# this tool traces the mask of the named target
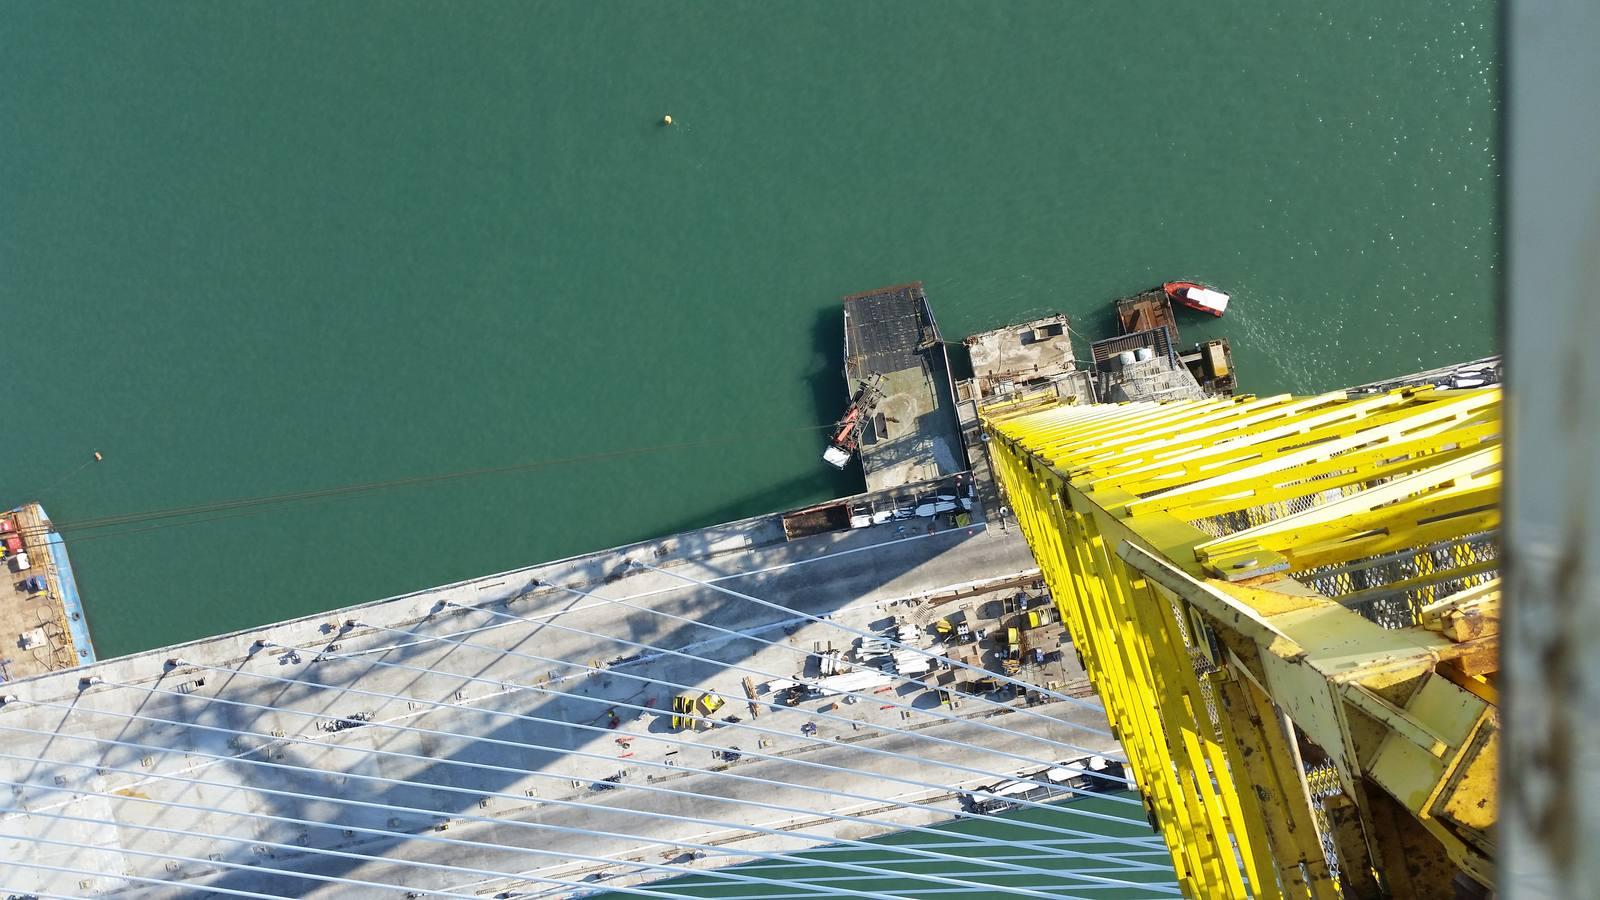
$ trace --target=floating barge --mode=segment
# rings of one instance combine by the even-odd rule
[[[868,402],[858,409],[853,398],[850,414],[855,414],[854,436],[869,492],[939,480],[968,470],[958,428],[947,351],[920,281],[878,289],[844,297],[844,365],[846,382],[854,399],[870,386]]]
[[[1057,314],[973,334],[962,342],[971,366],[971,376],[954,384],[963,445],[973,464],[973,491],[990,521],[1004,523],[1005,513],[988,461],[977,407],[1013,396],[1039,400],[1050,397],[1072,404],[1112,403],[1143,399],[1172,400],[1232,395],[1236,382],[1227,338],[1205,341],[1186,353],[1179,348],[1177,322],[1167,290],[1159,287],[1114,302],[1118,334],[1089,344],[1089,357],[1080,364],[1073,348],[1070,318]]]
[[[0,586],[0,676],[0,682],[96,662],[96,656],[63,538],[55,532],[42,505],[30,502],[0,513],[0,547],[5,551],[0,566],[6,579]]]
[[[970,360],[973,376],[970,382],[964,381],[958,391],[961,400],[978,399],[1055,385],[1059,395],[1074,397],[1080,402],[1093,402],[1093,387],[1091,374],[1078,368],[1071,342],[1070,317],[1058,314],[973,335],[963,341]]]
[[[1236,385],[1231,350],[1225,338],[1203,342],[1184,352],[1180,347],[1170,290],[1165,285],[1115,301],[1119,334],[1089,344],[1088,366],[1080,366],[1072,346],[1070,318],[1056,314],[971,335],[962,344],[972,375],[953,382],[946,347],[920,281],[844,297],[844,362],[849,401],[822,458],[840,469],[859,454],[869,492],[934,482],[972,469],[974,496],[991,517],[1000,513],[986,467],[977,462],[984,456],[976,406],[1000,397],[1053,391],[1057,398],[1073,403],[1190,399],[1232,395]]]
[[[1169,367],[1183,366],[1204,396],[1232,396],[1237,386],[1230,343],[1227,338],[1218,338],[1198,343],[1186,351],[1182,349],[1169,291],[1164,285],[1114,302],[1119,334],[1091,344],[1091,353],[1097,366],[1103,369],[1116,367],[1119,354],[1133,352],[1138,362],[1150,357],[1139,352],[1146,347],[1156,357],[1166,356]],[[1129,396],[1109,399],[1170,399],[1151,392],[1136,391],[1124,392]],[[1161,386],[1169,393],[1183,389],[1175,383]]]

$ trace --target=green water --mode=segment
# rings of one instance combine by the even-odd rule
[[[1133,885],[1172,885],[1175,879],[1166,854],[1133,856],[1117,861],[1091,859],[1094,855],[1127,852],[1130,848],[1115,838],[1149,837],[1152,833],[1143,818],[1143,807],[1090,797],[1065,804],[1059,809],[1025,808],[986,818],[937,826],[949,835],[977,836],[1007,842],[1073,841],[1072,837],[1037,829],[1037,825],[1104,835],[1108,840],[1061,847],[1055,855],[1033,854],[1015,846],[999,850],[982,845],[923,851],[947,853],[957,859],[937,860],[911,853],[893,853],[891,848],[950,843],[955,839],[911,831],[873,839],[874,849],[807,851],[795,855],[816,863],[813,869],[793,861],[771,860],[746,864],[726,871],[789,882],[772,886],[698,874],[650,886],[671,895],[701,898],[822,897],[837,896],[840,889],[870,894],[891,889],[940,892],[920,896],[948,896],[960,886],[893,876],[931,876],[1002,887],[1032,888],[1063,897],[1084,896],[1107,900],[1129,900],[1159,895]],[[797,872],[809,878],[826,878],[833,892],[817,889],[818,882],[800,882]],[[842,866],[867,865],[888,877],[879,877]],[[633,895],[596,891],[600,900],[620,900]],[[1025,873],[1004,869],[1003,864],[1033,867],[1044,872]],[[978,867],[962,861],[975,858],[993,860],[997,865]],[[958,896],[1013,896],[973,889]],[[1123,801],[1137,801],[1135,793],[1117,794]],[[1087,881],[1081,875],[1102,879],[1099,883]]]
[[[1176,4],[1161,2],[554,4],[164,3],[8,3],[0,13],[0,333],[5,375],[0,500],[40,499],[64,525],[108,515],[727,436],[727,442],[267,508],[195,524],[144,522],[119,532],[68,529],[69,546],[100,653],[116,655],[826,497],[859,485],[821,466],[816,432],[841,406],[839,295],[922,278],[951,337],[1056,307],[1099,333],[1110,298],[1174,277],[1203,278],[1235,293],[1225,320],[1184,326],[1186,339],[1231,335],[1244,388],[1257,392],[1328,388],[1491,352],[1495,225],[1495,13],[1489,2]]]

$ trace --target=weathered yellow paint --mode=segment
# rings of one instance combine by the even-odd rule
[[[1426,628],[1443,633],[1452,640],[1459,642],[1472,640],[1499,633],[1500,583],[1498,577],[1482,584],[1462,590],[1450,596],[1422,607],[1419,611],[1419,622]]]
[[[1439,811],[1466,826],[1486,832],[1495,824],[1498,816],[1498,729],[1486,725],[1479,728],[1474,737],[1475,746],[1471,747],[1466,759],[1446,786],[1435,806]]]
[[[1492,558],[1468,544],[1499,525],[1499,391],[1440,391],[1422,387],[1351,399],[1342,394],[1079,406],[1035,396],[981,409],[996,474],[1130,761],[1129,767],[1171,850],[1182,889],[1194,897],[1325,897],[1375,884],[1363,872],[1341,882],[1322,855],[1323,841],[1371,841],[1373,822],[1362,807],[1368,791],[1388,791],[1439,843],[1439,859],[1482,881],[1492,876],[1493,754],[1498,716],[1487,681],[1479,691],[1455,683],[1480,669],[1492,644],[1454,644],[1451,640],[1482,636],[1499,612],[1484,599],[1449,604],[1450,592],[1494,578]],[[1300,742],[1316,747],[1356,806],[1355,817],[1312,810]],[[1434,627],[1383,628],[1346,607],[1395,599]],[[1326,577],[1346,596],[1325,596],[1290,577]],[[1363,847],[1337,847],[1336,859],[1371,859]],[[1462,599],[1499,594],[1474,586]]]

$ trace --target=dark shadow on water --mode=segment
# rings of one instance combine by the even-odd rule
[[[810,473],[779,482],[749,497],[730,503],[716,505],[682,518],[659,535],[645,536],[643,540],[666,535],[672,535],[798,507],[806,504],[822,492],[832,489],[834,471],[819,460],[817,468],[829,470],[825,473]],[[859,484],[853,490],[860,491]],[[827,497],[838,496],[827,493]]]
[[[842,352],[843,316],[842,307],[825,309],[817,314],[812,330],[813,360],[805,380],[812,403],[812,421],[820,428],[812,433],[799,433],[797,439],[814,448],[817,462],[810,470],[729,503],[722,503],[686,514],[660,531],[634,536],[636,542],[794,508],[863,492],[866,485],[859,463],[854,461],[842,471],[821,462],[821,454],[830,435],[826,427],[842,417],[849,400],[849,393],[844,385]]]
[[[843,305],[819,310],[812,327],[813,364],[805,378],[812,401],[814,421],[819,425],[834,423],[844,415],[855,386],[845,384],[843,352]],[[826,496],[845,496],[863,491],[866,487],[859,465],[853,463],[842,471],[820,463],[820,455],[830,435],[825,431],[819,431],[815,443],[819,461],[820,478],[826,487]]]

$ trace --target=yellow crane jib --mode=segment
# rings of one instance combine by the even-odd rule
[[[992,465],[1129,759],[1129,768],[1172,855],[1182,887],[1190,897],[1455,897],[1487,892],[1494,878],[1498,727],[1500,400],[1499,389],[1449,390],[1423,386],[1384,391],[1075,406],[1031,395],[981,409]]]

